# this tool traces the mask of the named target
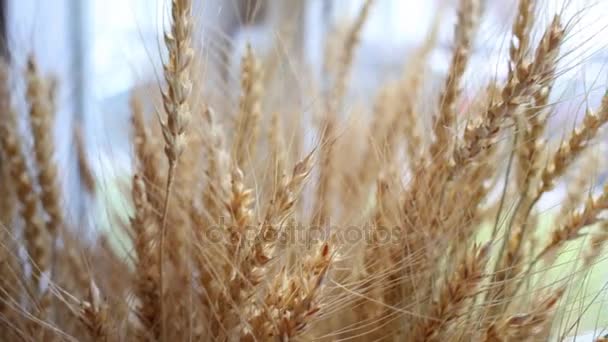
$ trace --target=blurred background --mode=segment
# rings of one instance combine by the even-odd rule
[[[28,52],[34,54],[45,72],[56,75],[60,83],[56,132],[58,138],[57,159],[62,168],[63,183],[69,195],[78,184],[72,136],[74,124],[83,127],[89,159],[103,195],[115,206],[120,197],[114,181],[129,174],[130,158],[128,102],[132,87],[146,85],[154,86],[159,82],[163,52],[161,35],[168,22],[168,1],[161,0],[0,0],[2,46],[0,52],[12,59],[14,64],[23,66]],[[195,0],[197,34],[195,41],[210,68],[218,72],[208,74],[208,85],[220,92],[226,82],[233,82],[245,43],[250,41],[258,53],[284,51],[293,61],[307,65],[313,72],[312,78],[323,79],[324,48],[330,33],[349,23],[362,5],[363,0]],[[411,52],[423,42],[435,19],[440,23],[437,46],[432,55],[425,79],[439,82],[443,79],[449,60],[457,0],[408,1],[404,0],[377,0],[365,27],[355,61],[353,86],[349,96],[358,101],[371,101],[379,83],[399,75]],[[608,15],[608,0],[539,0],[540,11],[536,20],[537,38],[556,12],[577,24],[577,29],[570,32],[565,49],[577,50],[560,61],[562,73],[555,89],[558,99],[576,99],[567,106],[557,106],[555,118],[572,121],[587,103],[595,106],[605,84],[608,38],[605,19]],[[506,72],[505,55],[509,43],[508,36],[517,0],[485,0],[483,20],[465,85],[465,95],[481,87],[494,77],[500,78]],[[66,204],[77,215],[84,212],[81,199],[67,195]]]

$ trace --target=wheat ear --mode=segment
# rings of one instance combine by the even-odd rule
[[[27,164],[17,133],[16,115],[11,108],[8,86],[8,66],[3,63],[0,67],[0,100],[9,113],[2,118],[0,125],[0,143],[11,178],[15,181],[14,185],[17,200],[19,204],[19,213],[25,223],[24,236],[26,242],[25,247],[32,265],[31,290],[36,294],[35,298],[40,300],[39,307],[40,315],[44,316],[49,304],[44,295],[38,299],[42,273],[48,269],[49,260],[48,235],[38,211],[38,197]]]
[[[87,300],[79,303],[80,308],[79,311],[79,319],[84,324],[88,331],[91,338],[97,342],[105,342],[109,341],[108,321],[109,317],[108,308],[101,295],[101,293],[95,282],[91,278],[87,295]]]
[[[509,74],[507,84],[501,89],[501,101],[491,105],[485,113],[482,121],[474,125],[466,126],[463,146],[458,146],[453,153],[454,163],[452,167],[464,165],[470,160],[479,156],[493,144],[496,137],[502,129],[501,125],[507,117],[511,117],[528,97],[533,96],[543,89],[537,84],[547,73],[547,68],[551,68],[554,64],[565,33],[560,16],[556,16],[546,30],[537,49],[535,60],[539,60],[543,62],[530,64],[523,62],[516,65]]]
[[[452,138],[455,121],[455,107],[460,96],[460,84],[470,57],[474,39],[475,32],[480,15],[480,4],[478,0],[461,0],[459,5],[458,22],[455,32],[455,47],[443,92],[440,97],[439,112],[434,124],[434,134],[436,139],[431,146],[431,156],[435,156],[447,146]]]
[[[241,96],[239,106],[239,111],[235,125],[235,139],[233,148],[234,160],[240,168],[244,168],[245,164],[246,158],[253,158],[255,151],[254,149],[257,144],[257,139],[261,114],[261,106],[260,101],[262,94],[262,76],[260,64],[255,55],[251,46],[248,44],[242,61],[241,78]]]
[[[486,331],[483,341],[488,342],[499,342],[528,340],[539,335],[550,321],[558,304],[564,293],[564,289],[558,289],[549,296],[543,297],[532,303],[530,312],[515,314],[511,315],[502,321],[491,325]]]
[[[146,193],[146,185],[142,177],[136,174],[133,178],[132,185],[132,199],[134,206],[134,214],[131,220],[131,227],[134,237],[134,249],[137,257],[135,266],[136,268],[136,281],[135,292],[139,299],[140,303],[137,311],[147,333],[157,339],[160,337],[159,324],[157,317],[159,309],[160,298],[159,293],[159,279],[158,270],[155,266],[158,261],[155,254],[152,252],[154,235],[153,229],[158,227],[156,225],[157,220],[152,219],[151,210]],[[142,331],[138,334],[142,341],[148,340],[144,336],[146,332]]]
[[[600,107],[595,114],[589,109],[584,118],[581,126],[576,128],[569,138],[563,141],[556,153],[552,156],[548,164],[541,172],[541,183],[536,193],[537,198],[543,193],[552,189],[554,180],[562,176],[567,169],[572,163],[587,147],[590,141],[596,136],[599,129],[608,122],[608,90],[604,96]]]
[[[217,223],[222,215],[222,206],[221,202],[227,197],[228,189],[228,177],[226,177],[229,173],[227,152],[225,150],[224,134],[216,118],[212,108],[207,107],[204,113],[204,117],[207,133],[205,137],[204,148],[207,159],[207,164],[205,172],[206,176],[206,184],[202,196],[202,201],[207,214],[208,220],[213,224]]]
[[[15,186],[9,181],[12,173],[10,163],[10,154],[8,156],[5,142],[0,139],[0,192],[4,195],[0,199],[0,272],[3,276],[0,279],[0,316],[9,320],[12,319],[14,310],[9,303],[11,299],[15,298],[18,293],[16,285],[21,275],[19,273],[18,259],[15,253],[16,247],[12,242],[12,230],[14,212],[16,208],[15,202],[20,200],[15,197]],[[0,108],[10,108],[10,96],[8,86],[8,77],[6,67],[3,63],[0,67]],[[10,326],[2,322],[0,325],[0,335],[9,336]]]
[[[414,326],[415,335],[411,337],[413,341],[442,341],[441,335],[449,326],[453,321],[459,317],[463,310],[467,300],[470,299],[477,290],[480,283],[483,279],[484,271],[489,255],[490,245],[486,245],[482,247],[475,246],[471,251],[467,251],[453,274],[447,279],[440,289],[438,300],[431,305],[428,319],[423,320]]]
[[[570,241],[580,237],[580,230],[593,224],[601,220],[600,219],[599,215],[603,212],[608,209],[608,182],[604,187],[603,191],[597,198],[589,197],[586,201],[585,205],[581,212],[574,210],[567,216],[563,225],[552,232],[550,241],[541,251],[538,256],[537,259],[544,257],[556,251],[568,241]]]
[[[322,296],[324,288],[324,282],[330,267],[332,255],[329,243],[323,243],[320,247],[318,252],[313,256],[309,256],[300,264],[301,268],[300,273],[290,272],[284,268],[272,279],[270,287],[263,301],[264,307],[260,310],[256,310],[252,316],[247,320],[251,328],[251,333],[245,335],[243,340],[268,340],[272,338],[278,341],[292,341],[304,334],[310,323],[319,313],[322,309]]]
[[[38,180],[41,191],[41,202],[44,209],[48,215],[49,219],[46,225],[52,239],[55,239],[64,222],[63,213],[61,206],[61,200],[59,182],[57,176],[57,169],[52,159],[54,150],[52,116],[52,101],[48,98],[49,93],[32,56],[28,60],[26,76],[27,76],[27,92],[26,96],[29,106],[30,124],[34,139],[34,153],[38,169]]]
[[[192,85],[190,78],[190,69],[193,56],[193,50],[191,46],[193,20],[192,15],[192,0],[172,0],[171,7],[171,31],[165,33],[165,43],[169,53],[168,61],[164,65],[164,72],[167,89],[162,94],[164,108],[166,115],[166,121],[161,119],[161,126],[165,144],[165,152],[169,165],[167,176],[166,189],[161,222],[160,243],[159,249],[160,253],[159,263],[161,315],[163,340],[166,340],[166,321],[163,296],[163,261],[167,219],[172,186],[178,161],[186,145],[186,129],[191,115],[188,101],[191,93]]]
[[[346,93],[356,49],[359,43],[361,32],[371,10],[374,0],[366,0],[358,14],[357,18],[347,34],[339,60],[339,65],[335,75],[333,87],[326,104],[325,113],[321,127],[321,138],[319,179],[316,191],[316,201],[315,216],[312,223],[316,225],[326,224],[329,217],[331,204],[328,198],[332,192],[333,188],[332,177],[335,172],[333,151],[338,112],[342,106],[343,99]]]
[[[139,170],[143,179],[146,183],[146,196],[154,212],[152,215],[159,220],[159,214],[163,209],[162,205],[163,195],[161,190],[162,186],[162,181],[159,172],[159,156],[155,153],[153,144],[145,119],[144,110],[139,98],[133,93],[130,100],[132,133],[132,141],[134,150],[135,168]]]

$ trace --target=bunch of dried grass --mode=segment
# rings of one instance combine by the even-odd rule
[[[604,212],[608,210],[608,184],[596,198],[587,193],[585,176],[569,182],[568,171],[582,163],[590,169],[591,150],[608,118],[608,94],[553,151],[544,135],[552,105],[548,100],[559,73],[560,48],[572,29],[556,14],[536,44],[533,38],[536,0],[519,0],[508,57],[509,72],[505,80],[495,81],[477,93],[472,104],[462,111],[463,85],[481,15],[480,0],[460,0],[451,66],[435,103],[422,105],[424,70],[436,39],[436,27],[408,64],[401,79],[381,87],[368,124],[347,126],[342,135],[339,123],[344,114],[357,42],[375,1],[367,1],[342,42],[329,47],[339,59],[329,68],[331,88],[322,107],[318,144],[306,150],[303,131],[312,129],[300,120],[296,103],[273,107],[269,92],[275,79],[262,77],[265,66],[249,45],[243,61],[238,111],[232,123],[222,100],[195,98],[193,89],[204,89],[204,82],[193,76],[198,64],[192,45],[193,18],[190,0],[172,0],[171,26],[165,37],[168,55],[158,121],[148,121],[142,102],[155,103],[154,96],[132,99],[134,168],[131,185],[132,211],[130,221],[118,224],[128,238],[122,249],[108,242],[115,237],[101,233],[92,245],[74,235],[74,225],[64,216],[51,133],[54,114],[53,85],[40,76],[33,58],[29,60],[25,76],[33,149],[19,132],[7,63],[0,67],[2,173],[0,275],[0,335],[9,340],[46,341],[267,341],[271,340],[538,341],[575,335],[579,319],[585,312],[584,299],[572,294],[602,253],[608,235]],[[538,201],[561,180],[573,184],[547,238],[540,231]],[[556,256],[570,243],[596,228],[579,265],[567,276],[548,280],[547,271],[559,262]],[[83,188],[91,195],[96,193],[81,135],[77,135],[79,168],[84,176]],[[361,134],[368,137],[363,147],[342,142]],[[432,134],[423,131],[424,120],[431,117]]]

